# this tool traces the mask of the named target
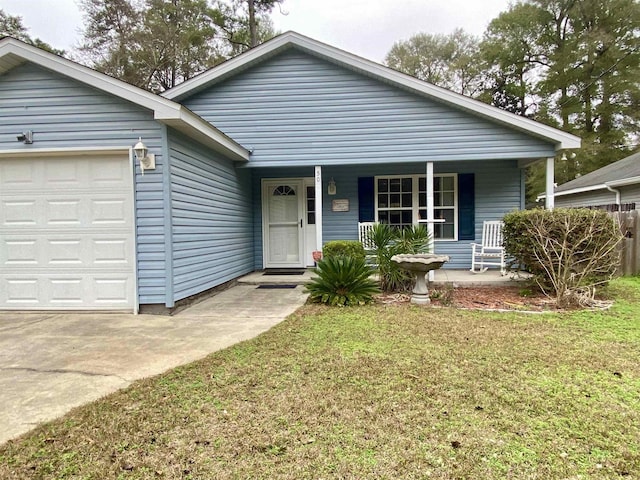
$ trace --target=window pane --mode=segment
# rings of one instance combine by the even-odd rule
[[[405,225],[411,225],[412,223],[412,211],[410,210],[406,210],[402,211],[402,224]]]
[[[442,193],[437,191],[435,192],[434,193],[434,206],[442,206]]]
[[[308,212],[307,217],[307,223],[310,225],[315,225],[315,213],[311,212]]]
[[[455,202],[454,201],[454,193],[452,192],[446,192],[442,193],[442,201],[441,205],[446,206],[454,206]]]
[[[401,183],[401,179],[397,178],[394,178],[389,180],[389,190],[392,192],[400,192]]]
[[[419,196],[419,207],[426,207],[427,205],[426,197],[426,193],[420,193]]]
[[[392,225],[400,225],[401,223],[401,211],[395,210],[393,210],[389,212],[389,223]]]
[[[404,193],[406,194],[402,194],[402,207],[412,207],[412,194],[410,193]]]
[[[422,220],[426,220],[427,218],[427,211],[425,209],[421,209],[420,211],[419,209],[419,219]]]
[[[389,190],[389,180],[387,179],[378,179],[378,191],[381,192],[388,192]]]
[[[380,211],[378,214],[378,222],[381,223],[388,224],[389,222],[389,212],[387,211]]]
[[[413,179],[411,178],[402,178],[402,192],[412,192],[412,187]]]
[[[426,191],[426,177],[419,177],[419,191]]]
[[[441,177],[434,177],[434,190],[438,191],[441,190]]]
[[[399,207],[401,206],[400,202],[400,198],[401,198],[400,194],[390,194],[390,207]]]
[[[442,237],[440,238],[446,238],[450,239],[454,238],[454,225],[444,224],[446,225],[442,225]]]
[[[388,208],[388,194],[379,194],[378,197],[378,207],[381,208]]]
[[[443,177],[441,178],[442,182],[442,190],[448,190],[453,191],[454,189],[454,178],[450,176],[446,176],[448,177]]]
[[[308,199],[307,200],[307,209],[309,212],[313,212],[315,209],[315,200],[310,198]]]

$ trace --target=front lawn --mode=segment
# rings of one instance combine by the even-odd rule
[[[380,478],[495,479],[640,478],[640,279],[623,279],[612,284],[616,304],[611,311],[536,315],[463,311],[402,305],[338,308],[307,306],[264,335],[160,376],[140,382],[72,413],[0,448],[0,478],[103,478],[284,479]]]

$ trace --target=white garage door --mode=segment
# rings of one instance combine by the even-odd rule
[[[127,153],[115,155],[73,156],[59,156],[27,158],[0,158],[0,310],[69,310],[126,309],[134,307],[134,240],[132,178]]]

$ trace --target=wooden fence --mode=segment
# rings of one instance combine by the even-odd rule
[[[621,266],[620,268],[623,275],[635,275],[640,274],[640,210],[634,210],[630,211],[614,212],[609,213],[618,220],[625,238],[623,240]]]

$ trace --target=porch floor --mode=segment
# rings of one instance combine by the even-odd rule
[[[501,277],[499,270],[489,270],[483,273],[475,274],[467,270],[440,269],[435,271],[435,279],[433,285],[453,284],[454,287],[489,286],[503,286],[514,285],[522,281],[527,279],[528,274],[524,273],[515,274],[511,273]],[[314,275],[312,269],[306,269],[302,275],[265,275],[263,271],[255,271],[238,279],[238,283],[242,284],[259,285],[280,285],[284,284],[297,285],[302,285],[308,282]]]

